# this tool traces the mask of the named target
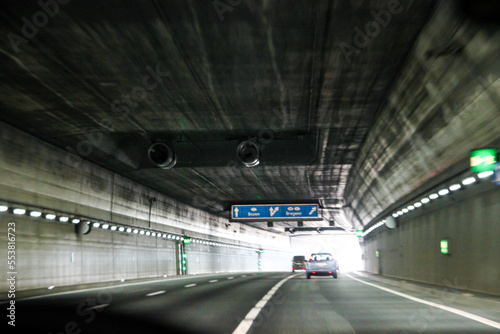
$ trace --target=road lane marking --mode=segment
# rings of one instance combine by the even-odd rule
[[[428,305],[434,307],[456,314],[470,319],[498,329],[500,329],[500,323],[483,317],[479,316],[457,309],[436,303],[428,301],[387,288],[371,283],[363,281],[348,274],[346,276],[364,284],[369,285],[374,287],[385,291],[411,300],[417,302]]]
[[[247,277],[247,275],[243,275],[240,277]]]
[[[197,286],[196,285],[198,284],[189,284],[187,285],[183,286],[186,288]]]
[[[85,310],[99,309],[102,308],[109,306],[109,304],[100,304],[102,305],[98,305],[86,308]]]
[[[284,283],[288,280],[297,276],[301,274],[294,274],[296,275],[291,275],[283,279],[276,284],[268,292],[248,313],[238,326],[233,332],[233,334],[246,334],[261,311],[277,290]]]
[[[209,283],[214,283],[218,282],[218,280],[210,280]]]
[[[230,280],[235,278],[234,277],[229,277],[226,279]]]
[[[183,277],[173,277],[156,280],[147,281],[114,285],[107,286],[101,287],[87,288],[83,289],[60,292],[50,294],[34,296],[26,297],[16,298],[17,301],[25,301],[58,296],[74,294],[90,292],[102,290],[121,289],[119,288],[134,286],[142,285],[153,284],[161,282],[167,282],[181,280],[189,280],[199,278],[199,276],[186,277],[182,276]],[[5,304],[10,302],[6,300],[4,301],[0,301],[0,304]],[[216,274],[208,274],[205,276],[212,276]]]
[[[148,297],[157,295],[162,294],[166,292],[165,290],[160,290],[162,291],[159,291],[147,294],[145,295]]]

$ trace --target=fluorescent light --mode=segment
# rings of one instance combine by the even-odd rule
[[[410,211],[415,209],[415,206],[411,205],[407,207],[408,211],[409,209]]]
[[[448,194],[449,192],[449,190],[447,189],[442,189],[437,193],[441,196],[443,196]]]
[[[146,231],[146,233],[144,233],[148,236],[152,234],[151,233],[150,231]]]
[[[14,214],[17,215],[24,215],[26,212],[26,210],[22,209],[14,209]]]
[[[96,228],[100,227],[100,223],[96,222],[94,222],[93,225],[94,228]]]
[[[484,171],[486,172],[482,172],[477,175],[480,178],[485,178],[490,176],[494,174],[494,172],[492,171]]]
[[[440,196],[438,194],[434,193],[430,195],[429,194],[429,198],[432,200],[436,199]]]
[[[407,208],[403,208],[402,211],[403,213],[407,213],[409,210]]]
[[[452,191],[455,191],[460,189],[461,187],[461,185],[459,184],[454,184],[452,185],[448,188]]]
[[[417,208],[422,206],[422,203],[420,202],[416,202],[415,204],[414,202],[414,207]]]
[[[65,216],[61,216],[60,218],[59,216],[59,221],[63,222],[67,222],[69,219],[69,218]]]
[[[1,205],[0,208],[0,212],[4,212],[8,211],[8,207],[3,205]]]
[[[117,226],[114,225],[109,228],[113,231],[117,230]]]
[[[14,209],[13,213],[17,215],[22,215],[26,213],[26,210],[24,209],[23,209],[18,208]]]
[[[72,223],[74,224],[78,224],[80,221],[81,220],[74,218],[76,219],[72,219]]]
[[[161,233],[157,233],[157,237],[160,238],[162,237]]]
[[[421,199],[421,201],[420,202],[424,204],[431,202],[430,201],[430,199],[426,197],[426,198]]]
[[[139,234],[144,235],[145,233],[145,231],[141,230],[139,233]]]
[[[399,211],[396,213],[400,216],[404,214],[404,212],[403,211]]]
[[[153,231],[151,235],[154,237],[156,236],[156,233],[154,232]]]
[[[176,240],[180,240],[180,236],[176,236]]]
[[[109,224],[103,224],[102,227],[104,229],[108,229],[109,228]]]
[[[41,212],[37,211],[31,211],[30,214],[31,217],[39,217],[43,214]]]
[[[471,177],[464,179],[462,182],[463,185],[468,185],[473,183],[477,181],[476,180],[474,177]]]
[[[126,232],[129,233],[133,232],[132,231],[132,229],[131,228],[127,228]]]
[[[165,234],[163,234],[163,238],[166,238],[168,236]]]
[[[53,286],[49,286],[48,289],[51,290],[55,287]]]
[[[45,218],[49,220],[53,220],[57,217],[56,216],[55,214],[47,214],[46,213]]]
[[[134,229],[133,232],[135,234],[137,234],[139,232],[138,229]]]
[[[118,230],[121,232],[124,232],[125,230],[126,229],[122,226],[120,226]]]
[[[166,237],[169,239],[173,238],[172,237],[170,234]]]
[[[399,216],[397,213],[393,213],[392,215],[395,219],[396,218]]]

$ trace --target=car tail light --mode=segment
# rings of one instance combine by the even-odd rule
[[[301,268],[304,270],[306,270],[306,267]]]
[[[313,271],[312,274],[316,274],[317,273]]]
[[[331,274],[334,272],[330,271],[327,273]]]

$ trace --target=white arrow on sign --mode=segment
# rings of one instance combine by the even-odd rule
[[[235,215],[235,217],[239,217],[238,216],[239,209],[237,208],[234,209]]]
[[[309,213],[309,215],[311,215],[316,211],[317,207],[313,207]]]
[[[272,207],[269,208],[270,212],[270,216],[274,216],[274,215],[278,210],[279,208],[277,207],[273,209]]]

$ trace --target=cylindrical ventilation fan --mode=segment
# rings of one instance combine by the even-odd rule
[[[260,162],[260,149],[257,143],[253,141],[247,140],[249,141],[244,141],[239,144],[237,148],[237,156],[240,161],[247,167],[252,167],[257,166]]]
[[[148,156],[151,162],[152,162],[162,169],[169,169],[175,166],[177,160],[175,153],[172,148],[170,148],[166,143],[158,142],[151,145],[148,151]]]

